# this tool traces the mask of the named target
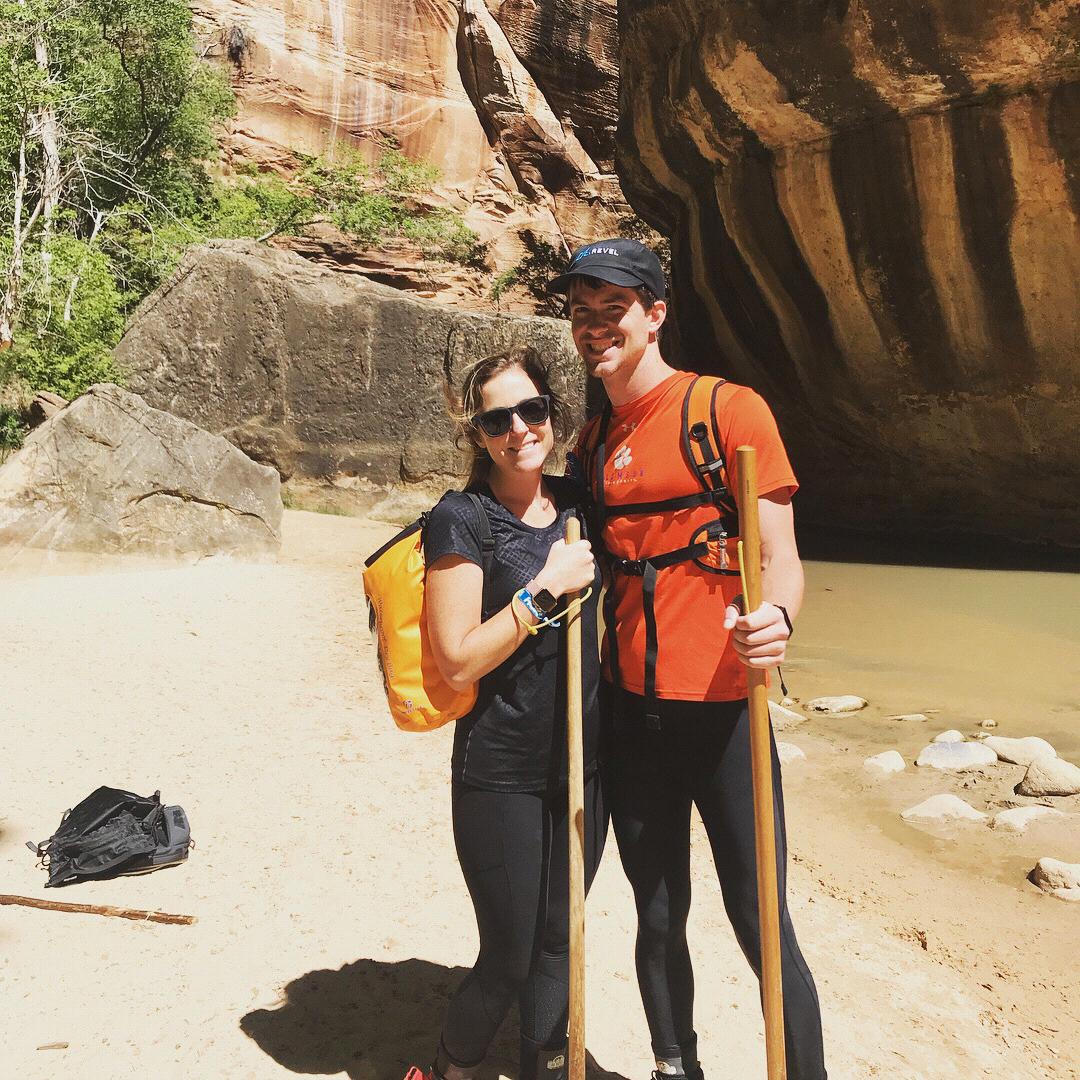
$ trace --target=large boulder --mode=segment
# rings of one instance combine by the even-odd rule
[[[464,365],[513,344],[532,344],[554,363],[556,385],[580,419],[584,403],[584,375],[566,323],[561,320],[466,313],[412,297],[375,282],[312,265],[301,258],[248,240],[210,243],[190,251],[175,276],[141,306],[116,351],[117,361],[129,371],[130,385],[154,405],[225,436],[256,459],[275,465],[284,476],[360,475],[375,481],[452,479],[461,465],[443,403],[447,380],[457,381]]]
[[[32,431],[21,450],[0,467],[0,545],[107,552],[134,552],[165,556],[267,553],[280,546],[282,511],[279,476],[275,470],[255,463],[226,440],[148,405],[141,397],[111,384],[97,385]]]
[[[637,211],[673,239],[673,332],[683,366],[712,370],[755,386],[776,407],[800,478],[802,519],[866,530],[937,530],[1080,546],[1080,501],[1066,497],[1080,474],[1078,355],[1080,308],[1080,7],[1034,0],[620,0],[619,174]]]

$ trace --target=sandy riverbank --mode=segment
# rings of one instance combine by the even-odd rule
[[[72,559],[0,568],[5,623],[0,723],[3,799],[0,811],[0,892],[193,913],[195,926],[172,927],[12,908],[0,911],[0,973],[5,1074],[17,1077],[269,1078],[299,1073],[399,1080],[407,1063],[429,1058],[446,993],[474,957],[475,930],[447,822],[449,732],[406,737],[386,720],[359,581],[359,564],[393,529],[353,519],[289,512],[284,553],[277,564],[247,565],[215,560],[172,570]],[[969,727],[975,716],[952,716],[943,686],[912,686],[905,700],[893,700],[865,642],[849,666],[834,646],[825,596],[800,624],[800,650],[788,675],[797,696],[853,691],[873,699],[858,717],[814,718],[783,736],[808,754],[785,771],[792,865],[790,906],[823,1001],[829,1071],[834,1080],[1080,1077],[1080,979],[1074,959],[1080,908],[1042,895],[1022,879],[1041,854],[1080,862],[1080,806],[1063,822],[1014,838],[974,825],[937,834],[901,823],[897,811],[937,791],[957,791],[983,810],[1006,796],[1022,770],[1003,765],[967,782],[911,769],[893,780],[869,781],[859,767],[865,755],[894,746],[909,758],[943,727]],[[187,807],[198,848],[181,868],[47,893],[24,841],[47,836],[66,808],[102,782],[164,796]],[[710,1080],[764,1076],[757,989],[729,931],[704,844],[697,844],[691,941],[696,960],[702,1054]],[[640,1080],[649,1070],[648,1042],[632,972],[632,905],[612,841],[589,904],[588,1043],[603,1076]],[[895,729],[885,715],[932,707],[944,710],[922,726]],[[486,1075],[514,1075],[508,1029]],[[852,630],[843,603],[831,616]]]

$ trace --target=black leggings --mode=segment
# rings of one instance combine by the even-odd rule
[[[567,799],[565,790],[552,797],[537,793],[503,793],[455,785],[453,795],[453,825],[458,856],[476,913],[480,940],[479,958],[450,1001],[442,1037],[443,1055],[463,1069],[481,1062],[515,998],[519,1002],[522,1043],[521,1077],[526,1078],[535,1070],[535,1057],[542,1049],[559,1049],[566,1040],[569,974],[569,925]],[[608,819],[598,778],[594,776],[585,786],[585,873],[587,890],[593,881],[606,839]]]
[[[761,978],[749,723],[746,701],[728,702],[659,701],[659,728],[646,726],[643,698],[624,692],[618,698],[611,749],[611,812],[622,863],[634,892],[639,922],[635,956],[639,984],[656,1057],[684,1057],[689,1067],[697,1058],[693,1019],[693,975],[686,937],[686,925],[690,903],[690,809],[696,804],[710,842],[725,907],[741,949],[757,976]],[[825,1080],[825,1071],[819,1003],[812,976],[799,949],[788,912],[785,894],[786,843],[779,761],[773,744],[778,880],[781,917],[781,956],[788,1080]]]

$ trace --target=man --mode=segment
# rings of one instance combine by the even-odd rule
[[[607,607],[606,668],[616,687],[610,766],[612,816],[622,862],[633,889],[639,921],[635,960],[656,1063],[653,1080],[703,1080],[693,1022],[693,976],[685,932],[690,900],[690,809],[695,803],[708,835],[727,911],[741,949],[761,977],[746,669],[781,665],[803,592],[803,576],[794,535],[791,498],[797,486],[771,412],[752,389],[710,379],[709,422],[695,423],[692,439],[707,446],[711,432],[727,465],[727,490],[718,479],[723,472],[691,460],[687,392],[695,376],[672,368],[660,353],[659,334],[666,316],[664,273],[653,251],[635,241],[619,238],[592,243],[575,252],[564,274],[549,283],[549,291],[567,294],[573,338],[589,374],[602,379],[611,408],[584,428],[568,467],[591,485],[612,574]],[[825,1080],[820,1012],[814,982],[799,949],[784,900],[786,847],[779,765],[773,749],[788,1080]],[[762,557],[762,606],[748,615],[740,614],[734,540],[738,527],[733,508],[735,448],[745,443],[757,449]]]

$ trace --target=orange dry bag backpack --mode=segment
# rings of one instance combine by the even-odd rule
[[[366,559],[363,581],[369,612],[369,624],[376,639],[378,658],[391,715],[399,728],[408,731],[429,731],[467,715],[476,702],[477,686],[461,691],[453,689],[444,679],[433,656],[426,626],[424,535],[429,513],[425,513]],[[474,505],[479,520],[482,546],[482,565],[485,587],[489,579],[494,543],[486,511],[476,494],[465,492]]]

